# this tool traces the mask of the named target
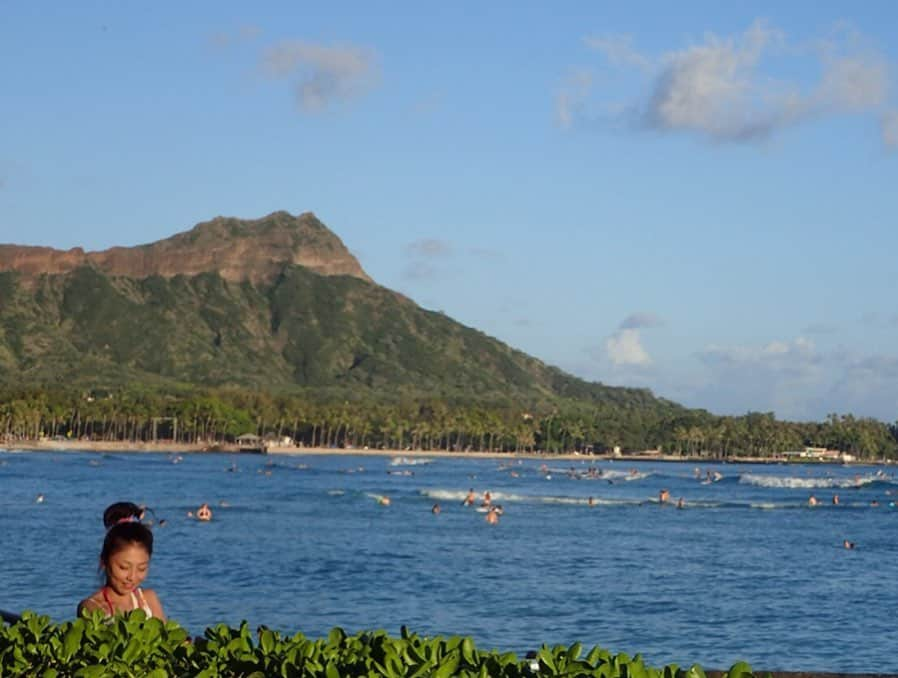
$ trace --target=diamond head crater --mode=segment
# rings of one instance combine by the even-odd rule
[[[154,243],[92,252],[0,243],[0,445],[94,444],[194,446],[198,449],[227,449],[243,437],[310,448],[502,454],[650,455],[662,458],[710,458],[730,460],[881,461],[898,457],[898,429],[894,423],[833,413],[820,422],[782,422],[769,412],[747,412],[741,416],[722,416],[660,398],[647,389],[621,387],[582,380],[441,313],[428,310],[370,278],[338,236],[309,211],[297,216],[281,211],[253,220],[218,217]]]

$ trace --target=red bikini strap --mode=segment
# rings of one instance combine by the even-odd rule
[[[103,597],[109,607],[110,611],[110,615],[114,615],[115,611],[114,607],[108,595],[107,591],[107,587],[103,587],[102,592]]]

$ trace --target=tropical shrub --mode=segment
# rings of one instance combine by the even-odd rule
[[[26,612],[16,624],[0,626],[0,676],[25,676],[89,678],[112,676],[163,678],[168,676],[268,678],[365,676],[395,678],[524,678],[529,676],[623,678],[706,678],[703,669],[696,665],[684,670],[673,664],[660,669],[647,667],[640,656],[614,655],[596,646],[584,655],[582,645],[543,647],[521,660],[515,653],[478,649],[469,637],[425,637],[409,632],[404,626],[398,639],[380,630],[350,635],[336,627],[323,639],[310,639],[299,633],[289,637],[261,626],[254,634],[245,621],[238,629],[221,624],[207,629],[202,637],[191,640],[186,630],[173,621],[148,620],[140,610],[126,616],[104,619],[101,614],[53,625],[48,617]],[[724,678],[754,678],[750,666],[740,662],[730,669]]]

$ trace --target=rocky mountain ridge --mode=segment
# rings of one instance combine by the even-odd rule
[[[370,278],[340,239],[310,212],[294,216],[283,210],[255,220],[220,217],[198,224],[190,230],[153,243],[131,247],[116,247],[96,252],[86,252],[80,247],[65,251],[46,247],[0,244],[0,271],[15,271],[28,281],[45,274],[56,275],[69,273],[82,266],[90,266],[107,275],[141,279],[157,275],[168,279],[179,275],[193,276],[203,273],[216,273],[229,282],[269,283],[280,274],[285,265],[298,265],[324,276],[346,275],[370,282]]]

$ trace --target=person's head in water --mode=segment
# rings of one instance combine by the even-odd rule
[[[139,506],[131,502],[116,502],[107,507],[103,515],[103,520],[104,526],[108,529],[120,523],[133,522],[139,522],[143,516],[144,510]]]

